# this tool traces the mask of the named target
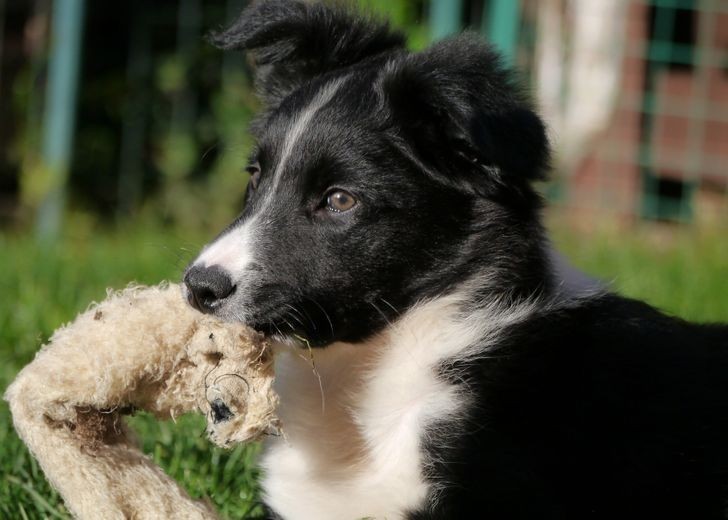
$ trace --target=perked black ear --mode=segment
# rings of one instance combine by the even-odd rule
[[[348,66],[377,55],[404,47],[405,39],[402,34],[391,30],[387,24],[356,16],[342,7],[294,0],[266,0],[253,3],[244,9],[238,20],[228,28],[210,36],[212,43],[224,49],[237,49],[251,51],[256,67],[256,80],[261,94],[269,104],[274,105],[304,82],[317,75]]]
[[[511,72],[501,64],[499,55],[475,35],[466,34],[438,43],[424,51],[391,61],[382,74],[380,88],[393,114],[393,120],[416,146],[418,156],[440,171],[484,170],[479,179],[509,187],[526,188],[531,181],[543,178],[548,167],[549,147],[543,123],[534,112],[526,95],[514,80]]]

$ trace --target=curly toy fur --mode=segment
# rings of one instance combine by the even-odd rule
[[[254,439],[265,433],[277,433],[280,427],[274,413],[278,400],[271,386],[273,377],[272,358],[268,343],[258,334],[240,324],[224,324],[214,318],[196,312],[183,301],[178,285],[164,285],[149,288],[135,287],[117,293],[78,316],[74,322],[56,331],[48,344],[42,348],[33,362],[23,369],[4,395],[11,409],[16,430],[39,461],[49,481],[61,493],[70,511],[78,518],[216,518],[214,510],[206,503],[192,500],[181,487],[139,450],[121,415],[137,410],[147,410],[162,420],[198,410],[207,416],[209,439],[222,446]]]

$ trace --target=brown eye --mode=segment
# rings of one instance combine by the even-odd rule
[[[353,195],[343,190],[337,190],[329,193],[326,200],[326,209],[330,211],[338,213],[347,211],[353,208],[357,202]]]
[[[261,174],[259,163],[256,162],[246,167],[246,172],[250,174],[249,184],[253,190],[257,190]]]

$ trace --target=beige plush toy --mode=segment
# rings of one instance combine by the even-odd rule
[[[69,510],[78,518],[216,518],[214,510],[206,503],[192,500],[181,487],[139,450],[122,416],[137,410],[147,410],[162,420],[199,410],[207,417],[209,439],[222,446],[253,440],[264,434],[280,434],[280,424],[274,413],[278,399],[272,389],[273,371],[271,349],[263,337],[239,324],[227,324],[192,310],[182,298],[179,286],[171,284],[148,288],[132,288],[113,294],[81,315],[71,324],[59,329],[31,363],[22,370],[6,393],[16,430],[41,465],[50,483],[61,493]]]

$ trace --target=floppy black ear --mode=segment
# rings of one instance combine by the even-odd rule
[[[263,97],[270,104],[276,104],[284,97],[304,82],[319,74],[351,65],[373,56],[404,47],[405,39],[401,33],[391,31],[386,23],[380,23],[352,14],[342,7],[294,0],[266,0],[252,3],[229,28],[211,35],[211,42],[224,49],[237,49],[251,51],[256,67],[256,81]]]
[[[393,124],[401,129],[415,145],[419,156],[439,171],[479,170],[479,180],[510,187],[527,188],[530,181],[543,178],[548,167],[549,150],[544,125],[532,108],[527,97],[514,80],[509,70],[502,66],[499,55],[474,35],[466,34],[440,43],[422,52],[391,61],[381,75],[381,90],[393,115]]]

